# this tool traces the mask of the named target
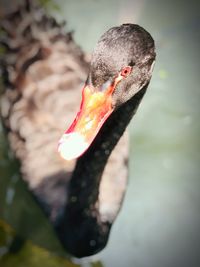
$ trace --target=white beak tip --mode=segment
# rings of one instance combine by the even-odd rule
[[[63,135],[60,140],[58,146],[58,152],[59,152],[61,157],[66,160],[72,160],[78,157],[83,154],[86,149],[88,148],[89,144],[85,142],[85,141],[84,137],[80,134],[75,132],[71,133],[69,133],[63,134]]]

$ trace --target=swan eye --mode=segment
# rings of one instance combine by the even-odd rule
[[[121,73],[121,76],[125,78],[130,75],[131,71],[132,71],[132,67],[130,66],[126,66],[126,67],[122,69],[120,75]]]

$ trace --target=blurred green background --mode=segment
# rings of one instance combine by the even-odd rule
[[[129,184],[123,207],[113,227],[108,245],[105,250],[93,257],[80,262],[80,266],[129,267],[200,267],[200,180],[199,173],[200,155],[199,151],[200,145],[200,122],[199,118],[200,110],[199,104],[200,100],[200,1],[190,1],[126,0],[122,1],[116,0],[59,0],[57,1],[46,1],[48,8],[59,20],[63,19],[67,20],[67,29],[73,29],[75,40],[86,52],[91,53],[94,46],[100,35],[111,26],[129,22],[138,23],[150,32],[155,40],[157,49],[157,59],[151,83],[139,109],[129,128],[131,136]],[[67,260],[59,256],[62,252],[50,226],[26,190],[26,185],[21,182],[18,173],[18,167],[9,151],[2,131],[0,131],[0,217],[8,222],[16,231],[19,235],[27,237],[29,241],[16,253],[7,253],[7,246],[11,243],[13,232],[4,222],[0,220],[0,266],[4,267],[11,266],[74,266]],[[43,246],[44,242],[49,250],[45,250],[34,244]]]

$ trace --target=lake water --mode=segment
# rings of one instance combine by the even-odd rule
[[[196,1],[168,1],[148,0],[137,1],[73,0],[62,1],[60,0],[55,3],[62,8],[59,12],[53,11],[57,17],[67,19],[67,27],[75,31],[74,35],[76,40],[84,50],[90,53],[100,35],[111,26],[127,22],[138,23],[150,32],[155,39],[157,50],[157,59],[151,83],[139,109],[129,128],[131,138],[129,184],[123,207],[113,227],[108,245],[101,253],[81,263],[82,266],[127,267],[171,267],[200,266],[200,177],[199,173],[200,155],[199,151],[200,145],[200,122],[199,117],[200,109],[199,105],[200,99],[200,30],[200,3]],[[42,244],[42,239],[48,238],[49,250],[59,246],[54,236],[50,237],[51,228],[41,214],[26,191],[25,185],[21,183],[17,173],[18,168],[12,159],[11,153],[7,153],[4,137],[1,133],[0,142],[0,171],[1,177],[0,200],[3,204],[0,208],[0,212],[7,221],[11,221],[17,232],[27,234],[35,243]],[[18,256],[4,256],[1,266],[70,266],[69,262],[58,259],[54,254],[38,249],[33,245],[28,244],[19,261]],[[34,214],[41,219],[41,229],[30,232],[30,224],[34,230],[34,222],[29,221],[29,216]],[[22,223],[19,210],[23,210],[23,221]],[[15,205],[9,205],[9,201],[14,198]],[[33,260],[38,257],[38,263]],[[18,265],[12,263],[18,261]]]

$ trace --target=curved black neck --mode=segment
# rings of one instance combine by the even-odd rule
[[[99,216],[97,204],[100,184],[102,174],[107,161],[110,154],[125,130],[129,122],[136,111],[141,100],[146,91],[147,86],[146,84],[134,97],[117,109],[105,123],[90,147],[86,152],[77,162],[69,187],[69,192],[68,201],[62,221],[58,227],[57,230],[64,247],[66,247],[68,251],[79,257],[87,255],[91,255],[102,249],[106,244],[108,237],[111,224],[107,222],[101,222]]]

